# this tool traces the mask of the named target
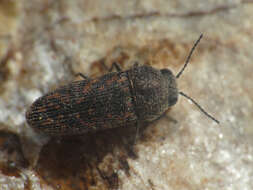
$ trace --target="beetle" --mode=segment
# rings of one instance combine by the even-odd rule
[[[98,78],[91,79],[80,74],[85,80],[76,81],[52,91],[37,99],[31,106],[26,113],[26,120],[31,127],[40,132],[50,135],[62,136],[65,135],[79,135],[91,131],[103,130],[116,127],[121,127],[133,124],[137,124],[137,130],[139,121],[152,121],[158,118],[169,108],[176,104],[179,94],[189,99],[207,116],[217,123],[220,122],[209,114],[196,102],[189,96],[182,92],[178,91],[176,81],[181,75],[186,67],[194,50],[201,39],[203,35],[201,34],[199,38],[195,43],[190,52],[183,67],[176,76],[168,69],[163,69],[159,70],[147,65],[140,66],[136,64],[128,70],[122,71],[119,66],[115,63],[111,66],[116,68],[118,72],[112,72]]]

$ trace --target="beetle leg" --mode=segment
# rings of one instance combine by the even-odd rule
[[[75,75],[76,77],[79,76],[86,80],[90,79],[81,73],[76,73]]]
[[[109,70],[110,72],[114,69],[112,68],[116,68],[117,72],[123,71],[121,69],[121,68],[118,63],[114,62]]]
[[[109,69],[103,61],[102,63],[101,63],[104,68],[108,71],[110,72],[115,68],[117,72],[121,72],[122,70],[118,63],[114,62],[112,64],[110,68]]]
[[[138,120],[137,122],[136,125],[137,123],[136,128],[136,133],[134,141],[134,145],[139,137],[139,133],[140,123]]]
[[[135,62],[133,66],[135,68],[139,66],[139,63],[137,62]]]

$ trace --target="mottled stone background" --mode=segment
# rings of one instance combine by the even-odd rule
[[[33,0],[0,0],[0,190],[56,189],[65,190],[108,189],[137,190],[221,190],[253,189],[253,84],[253,5],[251,0],[190,0],[147,0],[143,1],[131,0],[71,0]],[[222,122],[218,125],[201,113],[196,106],[183,97],[159,120],[143,127],[134,146],[135,127],[131,126],[67,139],[51,138],[36,134],[25,122],[25,111],[35,99],[58,86],[80,79],[74,75],[79,72],[91,77],[99,76],[107,72],[101,65],[102,61],[109,67],[115,60],[125,69],[129,68],[136,60],[142,64],[149,64],[156,68],[170,68],[175,74],[180,70],[193,44],[202,32],[204,37],[195,51],[190,63],[178,82],[179,89],[191,96],[209,112]]]

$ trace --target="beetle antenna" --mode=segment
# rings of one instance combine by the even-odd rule
[[[193,53],[193,52],[203,36],[203,34],[200,35],[200,36],[193,46],[189,54],[183,67],[180,71],[176,76],[176,78],[179,78],[185,69],[188,64]]]
[[[218,124],[219,124],[219,121],[212,116],[203,109],[196,101],[184,93],[182,92],[180,92],[178,93],[188,99],[198,107],[202,113],[203,113],[208,117]]]

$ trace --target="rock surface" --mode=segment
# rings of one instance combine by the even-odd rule
[[[227,1],[210,0],[178,1],[151,0],[143,1],[130,1],[116,0],[109,1],[98,0],[52,1],[2,0],[0,4],[0,151],[0,190],[43,189],[80,190],[93,189],[120,189],[124,190],[145,189],[160,190],[201,189],[218,190],[253,189],[253,88],[252,84],[253,58],[253,2],[235,0]],[[181,97],[176,105],[169,110],[161,119],[142,127],[137,142],[133,145],[135,134],[135,126],[129,126],[123,129],[114,129],[94,134],[86,134],[81,137],[58,139],[35,134],[25,121],[25,112],[34,100],[45,93],[71,81],[81,79],[74,77],[78,71],[90,77],[96,77],[107,73],[101,62],[109,67],[115,60],[125,69],[131,67],[134,62],[151,65],[156,68],[169,68],[176,74],[181,68],[193,44],[202,32],[204,37],[196,49],[189,65],[178,81],[178,88],[193,98],[203,107],[220,121],[220,126],[208,118],[186,99]]]

